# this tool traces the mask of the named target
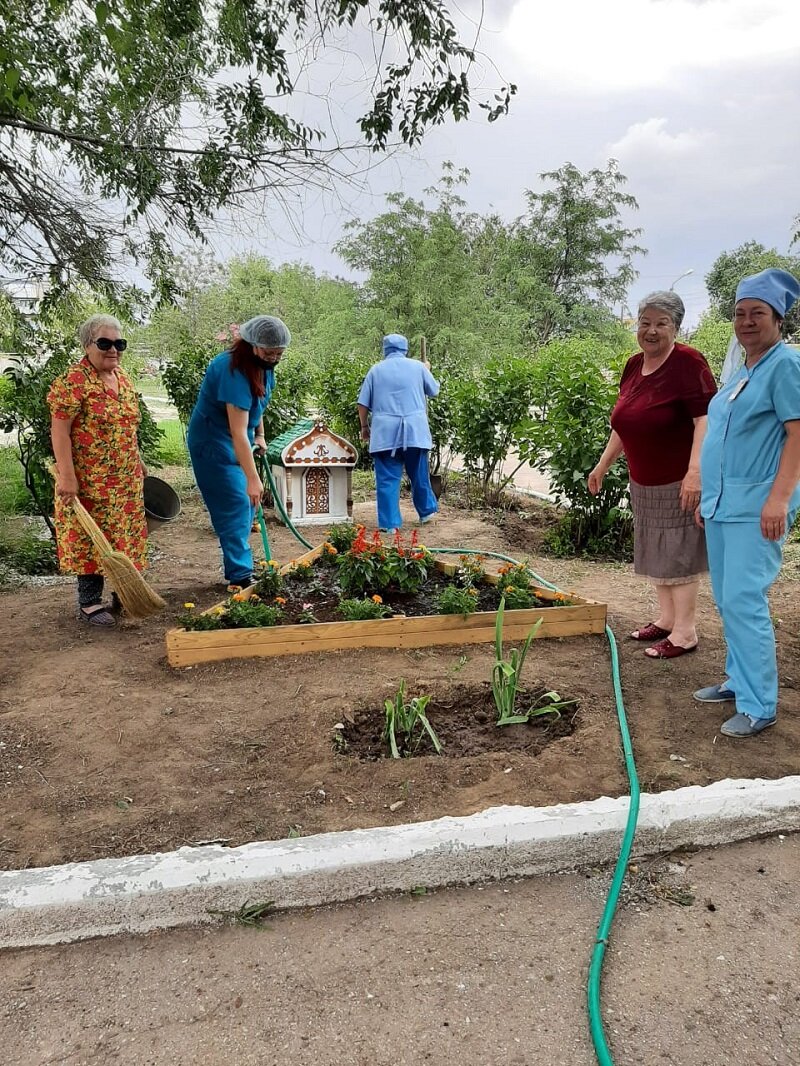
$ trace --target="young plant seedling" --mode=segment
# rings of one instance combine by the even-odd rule
[[[550,702],[528,710],[521,714],[515,714],[515,705],[523,668],[531,643],[542,624],[542,619],[538,620],[529,632],[521,650],[513,649],[510,653],[508,661],[504,658],[502,637],[505,605],[505,597],[502,597],[497,612],[495,635],[496,658],[492,673],[492,692],[498,714],[496,725],[501,726],[517,724],[527,724],[532,718],[547,714],[554,714],[556,718],[560,717],[560,708],[576,701],[562,701],[557,693],[552,691],[545,694],[544,699]]]
[[[426,709],[431,697],[427,695],[406,700],[405,695],[405,681],[403,678],[393,700],[385,699],[385,723],[383,737],[389,744],[392,758],[398,759],[405,755],[413,754],[419,746],[426,732],[429,737],[437,754],[442,754],[442,746],[425,713]]]

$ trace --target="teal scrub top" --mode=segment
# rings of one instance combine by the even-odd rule
[[[261,397],[253,396],[248,380],[240,370],[231,370],[229,352],[223,352],[212,359],[207,368],[190,422],[190,429],[198,429],[201,425],[205,427],[205,436],[214,438],[218,442],[230,441],[230,431],[226,406],[228,404],[248,412],[248,439],[253,443],[255,430],[260,421],[274,388],[275,378],[273,368],[265,370],[265,395]]]
[[[709,404],[707,428],[701,452],[702,491],[700,508],[703,519],[732,522],[758,521],[774,481],[787,435],[784,423],[800,419],[800,353],[780,340],[752,368],[742,367],[720,390]],[[790,513],[800,507],[800,484],[793,493],[789,506]]]

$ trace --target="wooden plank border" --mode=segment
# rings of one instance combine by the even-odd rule
[[[307,654],[352,648],[391,647],[395,648],[492,642],[495,637],[496,612],[476,612],[465,617],[452,615],[398,616],[378,620],[329,622],[229,630],[191,631],[175,628],[166,633],[168,661],[172,667],[184,667],[200,663],[238,658]],[[527,610],[506,610],[504,621],[504,638],[511,641],[524,639],[532,626],[541,618],[542,624],[537,633],[537,639],[564,637],[605,631],[607,605],[570,593],[571,605]],[[321,545],[292,561],[314,561],[322,551]],[[454,574],[458,565],[436,559],[436,565],[447,574]],[[557,597],[552,591],[536,587],[536,596],[553,602]],[[497,575],[486,574],[490,583],[498,583]],[[290,562],[280,569],[284,574],[294,565]],[[243,594],[248,597],[253,589],[246,589]]]

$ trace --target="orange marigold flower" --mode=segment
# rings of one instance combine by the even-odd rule
[[[280,605],[285,605],[287,602],[286,598],[279,596],[274,597],[274,602]]]
[[[383,601],[381,596],[377,594],[376,594],[371,597],[372,601],[380,605]]]
[[[244,602],[246,598],[242,593],[237,593],[232,596],[233,601],[238,602]]]

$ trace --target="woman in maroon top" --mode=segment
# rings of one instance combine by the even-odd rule
[[[700,496],[699,456],[705,429],[708,404],[718,389],[703,354],[675,340],[685,312],[683,302],[674,291],[650,293],[639,305],[637,338],[642,350],[629,359],[622,374],[619,397],[611,415],[612,432],[600,460],[588,477],[588,490],[596,495],[610,466],[624,452],[629,467],[631,507],[634,513],[634,569],[654,584],[659,602],[659,617],[631,633],[632,639],[654,643],[644,652],[652,658],[673,658],[696,649],[695,612],[700,575],[708,571],[704,535],[693,520]]]

